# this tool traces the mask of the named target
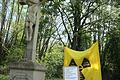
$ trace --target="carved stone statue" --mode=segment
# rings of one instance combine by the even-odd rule
[[[26,23],[25,33],[26,37],[26,41],[31,41],[33,37],[33,34],[36,21],[36,15],[39,8],[38,7],[40,3],[43,3],[47,1],[53,1],[51,0],[19,0],[19,3],[22,5],[28,5],[28,12],[26,21],[25,25]]]
[[[36,21],[36,15],[39,8],[38,9],[39,4],[44,2],[48,0],[19,0],[19,3],[22,5],[28,5],[28,12],[26,21],[25,25],[26,23],[25,33],[26,37],[26,41],[31,41],[33,37],[33,34]]]
[[[25,34],[26,32],[26,41],[27,39],[26,45],[24,53],[25,51],[25,53],[23,57],[23,58],[24,59],[19,62],[15,62],[10,64],[9,67],[10,71],[9,76],[10,74],[9,80],[45,80],[45,72],[46,70],[44,66],[40,64],[39,65],[36,61],[36,48],[37,40],[39,25],[39,21],[41,17],[40,13],[41,9],[41,1],[37,0],[19,0],[19,3],[22,5],[28,5],[28,10],[27,17],[25,25],[26,29],[25,32],[26,30]]]
[[[26,34],[26,41],[31,41],[33,34],[34,29],[36,21],[36,14],[38,10],[38,8],[39,0],[31,0],[33,1],[29,1],[28,4],[28,13],[26,21],[26,32],[25,30]]]

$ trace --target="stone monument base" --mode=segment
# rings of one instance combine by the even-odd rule
[[[20,62],[18,63],[17,61],[16,63],[12,63],[9,65],[10,73],[9,72],[10,79],[8,80],[45,80],[45,72],[46,70],[44,66],[37,63],[31,62]]]

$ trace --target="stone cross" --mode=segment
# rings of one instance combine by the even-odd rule
[[[39,25],[39,21],[41,16],[40,14],[41,6],[42,1],[45,1],[43,0],[19,0],[19,3],[22,5],[28,5],[28,11],[27,18],[25,24],[26,42],[27,43],[26,46],[25,52],[24,56],[23,61],[18,62],[14,62],[9,65],[10,72],[9,73],[9,80],[45,80],[45,73],[46,69],[44,65],[40,64],[39,64],[35,61],[36,59],[36,50],[37,38]]]
[[[35,62],[36,56],[36,48],[37,38],[39,25],[40,11],[40,5],[42,1],[43,1],[45,0],[40,1],[42,0],[19,0],[19,3],[22,5],[28,5],[28,11],[27,18],[25,24],[25,31],[26,39],[27,45],[26,43],[26,48],[24,56],[24,61],[30,61]]]

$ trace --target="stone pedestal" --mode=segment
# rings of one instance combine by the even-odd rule
[[[46,70],[44,66],[33,62],[21,62],[17,63],[11,63],[9,66],[10,71],[9,76],[10,76],[10,80],[45,80],[45,72]]]

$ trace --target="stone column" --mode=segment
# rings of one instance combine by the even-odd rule
[[[35,26],[33,29],[33,33],[32,38],[30,41],[26,41],[27,45],[26,43],[26,48],[24,58],[25,61],[30,61],[35,62],[36,56],[36,46],[38,33],[39,26],[40,12],[40,5],[38,4],[36,4],[37,8],[38,6],[36,19]]]

